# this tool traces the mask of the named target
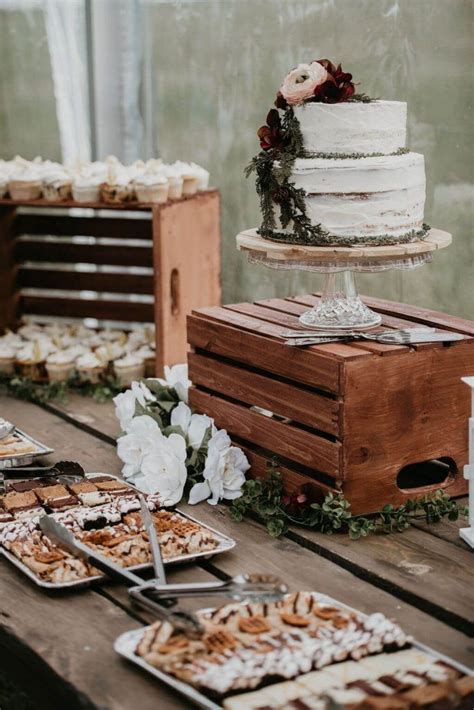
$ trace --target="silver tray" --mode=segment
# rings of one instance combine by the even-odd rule
[[[178,509],[174,510],[185,518],[199,525],[206,530],[212,533],[218,539],[218,546],[212,550],[195,553],[189,553],[169,558],[164,560],[164,565],[177,565],[191,562],[201,558],[208,559],[214,556],[228,551],[234,548],[236,544],[235,540],[225,535],[219,531]],[[13,554],[4,548],[0,546],[0,553],[38,586],[50,590],[73,589],[81,588],[106,579],[106,575],[97,575],[78,580],[68,582],[56,583],[49,582],[42,580],[20,560]],[[131,571],[145,570],[152,567],[152,562],[150,562],[125,568]],[[99,472],[86,474],[86,478],[99,475]],[[111,474],[103,474],[119,480],[123,480]],[[134,486],[127,484],[132,489],[137,490]]]
[[[31,464],[40,457],[53,453],[54,449],[51,448],[33,438],[20,429],[16,427],[13,433],[18,433],[27,441],[38,447],[38,451],[25,453],[10,457],[0,457],[0,471],[5,470],[12,467],[27,466]]]
[[[208,710],[222,710],[222,706],[209,698],[201,692],[190,685],[150,665],[141,657],[135,655],[135,649],[148,627],[144,627],[121,634],[114,643],[114,650],[120,655],[148,672],[155,677],[187,698],[196,706]],[[414,640],[412,646],[431,655],[435,659],[446,663],[466,675],[473,675],[473,671],[462,664],[436,651],[430,647]],[[356,613],[365,618],[367,615],[324,594],[314,592],[319,602],[338,607]],[[203,609],[205,613],[213,609]],[[252,692],[251,688],[246,692]]]

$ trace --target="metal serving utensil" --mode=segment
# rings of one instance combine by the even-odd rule
[[[130,596],[135,599],[134,588],[143,587],[143,580],[137,575],[125,569],[91,548],[76,539],[70,530],[56,520],[50,515],[43,515],[39,522],[42,532],[59,545],[74,555],[83,559],[112,578],[125,584],[130,588]],[[157,617],[170,623],[176,628],[191,636],[202,632],[201,624],[195,615],[177,610],[171,611],[153,599],[153,585],[151,584],[144,593],[137,594],[139,603],[154,613]]]
[[[84,478],[85,472],[83,468],[79,463],[71,461],[61,461],[49,466],[34,466],[12,467],[5,470],[9,478],[27,478],[31,477],[38,478],[48,478],[51,476],[55,476],[59,478],[60,482],[67,484],[78,482]]]
[[[320,337],[327,338],[331,337],[352,338],[372,340],[381,335],[397,333],[418,333],[422,334],[433,333],[437,330],[433,327],[423,326],[417,326],[412,328],[390,329],[382,331],[372,332],[352,330],[342,331],[343,330],[327,331],[315,329],[311,330],[290,330],[282,332],[281,336],[287,339],[305,337]]]
[[[449,342],[453,342],[463,340],[465,336],[459,333],[437,332],[433,329],[406,329],[404,330],[395,330],[376,333],[354,333],[352,330],[345,334],[337,334],[332,337],[322,336],[316,332],[314,336],[302,337],[293,337],[284,341],[286,345],[293,346],[303,346],[333,342],[349,341],[354,340],[364,340],[386,344],[406,345],[420,343]]]
[[[156,585],[154,579],[144,583],[134,591],[139,592],[151,588],[155,593],[155,598],[163,598],[197,597],[214,595],[227,597],[237,601],[245,601],[268,602],[280,600],[288,591],[288,586],[277,577],[273,575],[259,574],[252,574],[248,575],[239,575],[222,582],[189,583],[179,584]]]
[[[153,565],[155,573],[155,578],[159,585],[166,585],[166,576],[159,542],[155,526],[152,517],[145,500],[143,494],[138,494],[140,504],[142,521],[149,540],[152,555]]]

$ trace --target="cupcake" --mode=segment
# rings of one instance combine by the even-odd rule
[[[26,323],[19,328],[18,329],[18,335],[27,340],[34,340],[40,338],[44,336],[43,330],[41,326],[37,324],[33,323]]]
[[[47,357],[45,366],[50,381],[62,382],[68,380],[73,374],[75,367],[75,354],[67,349],[55,352]]]
[[[152,174],[145,174],[137,178],[134,182],[137,198],[139,202],[152,203],[164,203],[168,200],[169,186],[167,177],[162,173],[156,173]]]
[[[156,353],[149,345],[144,345],[136,350],[133,354],[143,359],[144,363],[145,377],[156,377]]]
[[[0,343],[0,372],[9,375],[14,374],[16,357],[16,350],[11,346],[6,343]]]
[[[165,166],[164,171],[168,181],[168,185],[169,189],[168,194],[168,198],[172,200],[181,198],[183,193],[183,177],[181,173],[177,169],[172,166]]]
[[[18,201],[28,201],[40,198],[42,194],[42,180],[37,170],[33,169],[29,170],[25,170],[24,172],[16,173],[10,179],[8,185],[8,190],[12,199]]]
[[[108,168],[107,178],[100,186],[100,196],[103,201],[110,204],[118,204],[132,200],[134,196],[134,187],[130,182],[130,178],[126,169],[118,163],[110,162]]]
[[[100,186],[103,180],[102,176],[77,176],[73,178],[72,185],[72,195],[74,200],[79,203],[96,202],[100,201]]]
[[[208,189],[210,173],[201,166],[194,163],[189,164],[194,170],[197,177],[197,191],[204,191]]]
[[[72,180],[69,174],[65,171],[58,171],[56,172],[52,172],[43,177],[42,184],[43,195],[46,200],[50,202],[59,202],[67,200],[72,197]]]
[[[183,180],[182,194],[186,196],[191,196],[197,192],[198,179],[195,171],[189,163],[185,163],[181,161],[176,161],[172,167],[179,173]]]
[[[23,347],[24,343],[23,339],[16,333],[12,332],[13,331],[8,330],[4,335],[0,337],[0,346],[7,346],[15,351]]]
[[[35,381],[40,381],[44,379],[46,375],[45,362],[52,349],[46,340],[38,340],[33,342],[27,342],[22,349],[17,352],[16,357],[16,370],[22,377],[29,378]]]
[[[124,353],[124,348],[121,344],[116,341],[109,341],[98,347],[95,351],[96,356],[100,358],[104,363],[109,363],[117,359],[121,358]]]
[[[93,384],[98,384],[106,369],[106,364],[95,353],[89,352],[77,358],[75,365],[80,379],[82,382],[89,382]]]
[[[122,330],[115,330],[106,328],[99,333],[103,341],[109,341],[107,342],[115,341],[123,345],[127,339],[127,334]]]
[[[136,353],[129,353],[123,357],[114,361],[113,366],[116,378],[119,384],[123,387],[127,387],[131,385],[132,381],[139,380],[144,377],[145,371],[145,364],[143,359]]]

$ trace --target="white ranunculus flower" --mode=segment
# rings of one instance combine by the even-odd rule
[[[286,76],[280,88],[280,92],[290,105],[296,105],[301,103],[306,99],[311,97],[314,93],[315,88],[327,80],[328,74],[325,68],[317,62],[313,62],[310,64],[300,64]]]
[[[132,420],[135,414],[135,410],[136,402],[145,407],[148,402],[154,401],[154,397],[146,385],[140,382],[132,382],[131,388],[113,398],[115,406],[115,414],[119,420],[122,431],[126,431]]]
[[[176,391],[181,401],[188,402],[188,392],[189,388],[192,384],[188,377],[188,366],[185,362],[184,364],[178,364],[171,367],[167,366],[164,367],[164,371],[165,379],[157,378],[161,385],[166,386],[173,387]]]
[[[222,498],[231,500],[241,496],[241,489],[245,479],[245,472],[249,469],[250,465],[244,453],[236,447],[232,446],[230,438],[225,430],[219,430],[210,440],[208,446],[208,454],[203,475],[204,481],[194,485],[190,492],[189,503],[194,504],[209,498],[208,502],[214,505]]]
[[[213,419],[206,415],[192,414],[191,410],[185,402],[180,402],[173,410],[171,416],[171,426],[180,426],[187,438],[189,445],[195,450],[199,450],[205,434],[208,428],[212,426],[212,434],[216,432]]]
[[[152,446],[143,458],[141,466],[141,475],[134,480],[136,484],[142,483],[144,490],[149,493],[156,493],[160,495],[163,501],[163,505],[169,506],[177,504],[182,498],[187,477],[186,462],[186,444],[184,438],[178,434],[172,434],[166,438],[159,430],[159,434],[153,441]]]
[[[124,463],[122,471],[125,478],[129,478],[140,472],[144,458],[152,448],[156,437],[163,436],[156,421],[147,415],[142,415],[132,419],[127,428],[127,433],[120,437],[117,442],[117,453],[119,457]]]

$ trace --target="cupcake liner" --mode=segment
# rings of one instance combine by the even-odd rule
[[[40,180],[36,181],[30,181],[12,180],[9,184],[9,190],[10,196],[13,200],[24,201],[34,200],[40,198],[42,194],[42,185]]]

